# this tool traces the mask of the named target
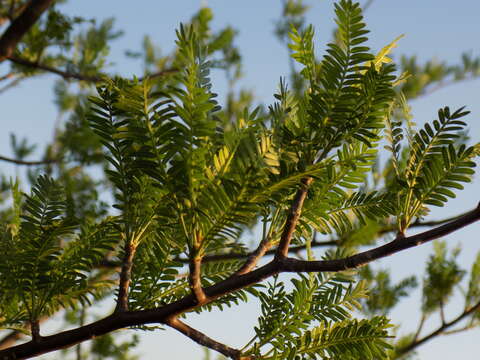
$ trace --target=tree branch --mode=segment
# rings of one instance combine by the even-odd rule
[[[437,220],[421,221],[418,219],[409,226],[409,228],[422,227],[430,227],[444,224],[465,215],[465,213],[461,213],[463,214],[456,215],[446,218]],[[378,231],[378,234],[381,235],[391,232],[398,231],[398,227],[395,225],[391,226],[386,226]]]
[[[49,159],[37,161],[28,161],[17,159],[15,159],[3,156],[0,155],[0,161],[4,161],[16,164],[17,165],[25,165],[29,166],[44,165],[55,163],[60,161],[57,159]]]
[[[249,253],[243,253],[235,252],[223,254],[219,254],[207,255],[202,258],[202,263],[231,260],[238,260],[247,259],[247,261],[237,272],[238,275],[243,274],[253,269],[260,258],[264,256],[272,256],[276,254],[276,249],[267,250],[273,245],[266,243],[262,240],[257,249]],[[409,228],[424,227],[429,227],[441,225],[464,216],[466,213],[442,219],[426,221],[417,221],[411,224]],[[336,240],[314,241],[310,244],[312,248],[338,246],[343,242],[340,238]],[[113,261],[109,259],[103,259],[98,266],[100,268],[119,268],[121,264],[117,261]],[[386,226],[378,231],[379,236],[390,232],[394,232],[398,230],[396,226]],[[306,244],[294,246],[290,246],[290,252],[296,253],[306,249]],[[188,264],[190,260],[186,258],[178,257],[173,260],[184,264]],[[246,268],[242,271],[243,266]]]
[[[434,85],[429,87],[428,84],[425,88],[419,95],[411,100],[415,100],[419,98],[424,96],[428,96],[442,89],[459,83],[473,81],[473,80],[477,80],[479,76],[477,75],[471,75],[465,77],[461,79],[453,79],[445,81],[441,81]]]
[[[272,256],[276,254],[276,249],[267,250],[271,245],[261,243],[257,249],[249,253],[232,252],[231,253],[207,255],[203,257],[202,262],[204,263],[231,260],[238,260],[247,259],[247,262],[242,266],[247,266],[248,259],[252,258],[249,263],[254,265],[252,266],[249,265],[246,271],[242,271],[243,274],[251,270],[256,264],[252,260],[258,256],[257,263],[259,258],[266,256]],[[430,227],[444,224],[463,216],[465,213],[442,219],[426,221],[417,221],[411,224],[409,228],[424,227]],[[336,240],[314,241],[310,244],[312,248],[339,246],[342,242],[341,238]],[[120,262],[105,259],[97,266],[103,268],[113,268],[120,267]],[[381,235],[392,232],[398,231],[397,227],[393,226],[387,226],[378,231],[378,234]],[[291,246],[289,251],[295,253],[306,249],[306,244],[301,244],[303,245]],[[173,260],[184,264],[188,264],[190,260],[186,258],[178,257]],[[236,272],[240,274],[241,269]]]
[[[241,275],[251,271],[257,264],[260,259],[264,256],[268,254],[275,254],[275,250],[271,251],[268,251],[272,245],[272,243],[268,237],[262,238],[262,240],[256,250],[255,250],[249,254],[245,263],[241,267],[234,275]],[[244,254],[243,258],[246,256]]]
[[[60,76],[66,80],[76,80],[90,82],[94,83],[103,81],[107,75],[102,74],[98,75],[88,75],[75,72],[67,71],[62,70],[39,62],[35,62],[25,59],[13,56],[9,56],[7,59],[16,64],[31,68],[36,69],[43,71],[52,73]],[[149,74],[144,77],[139,78],[139,82],[145,80],[146,78],[151,79],[160,77],[164,76],[178,72],[178,70],[174,68],[162,70],[151,74]]]
[[[14,79],[4,86],[0,88],[0,94],[1,94],[10,89],[18,85],[21,81],[26,79],[27,78],[23,76],[19,76],[15,78]]]
[[[130,240],[125,247],[125,255],[123,261],[120,275],[119,290],[116,308],[115,307],[115,312],[123,312],[128,311],[128,299],[129,287],[131,280],[131,272],[133,265],[133,260],[136,250],[136,246]]]
[[[230,358],[235,359],[239,359],[240,355],[240,351],[236,349],[230,347],[214,340],[209,337],[201,332],[189,326],[181,321],[177,317],[172,317],[166,321],[166,324],[180,332],[202,346],[204,346],[216,351]]]
[[[11,56],[17,44],[25,34],[35,23],[44,12],[53,4],[55,0],[30,0],[24,9],[18,17],[14,19],[10,25],[0,38],[0,63],[10,56]]]
[[[302,261],[291,258],[275,258],[270,262],[256,269],[244,274],[228,278],[204,289],[204,291],[210,302],[230,293],[255,284],[274,275],[284,272],[336,272],[356,268],[376,260],[428,242],[451,233],[457,230],[480,220],[480,204],[476,208],[457,219],[433,229],[407,237],[398,237],[388,244],[341,259],[318,261]],[[23,359],[39,355],[76,344],[113,331],[125,327],[159,323],[167,323],[171,318],[192,310],[198,306],[195,296],[191,294],[174,302],[158,308],[135,311],[116,312],[91,324],[74,329],[43,337],[37,342],[32,341],[0,351],[0,359]],[[475,311],[472,307],[468,313]]]
[[[413,342],[406,346],[397,350],[395,354],[403,355],[414,350],[416,348],[435,337],[442,334],[447,329],[451,327],[459,322],[468,316],[479,310],[480,310],[480,301],[477,304],[465,311],[457,317],[451,321],[444,323],[438,328],[429,334],[422,338],[417,340],[415,339]]]
[[[346,258],[326,261],[303,261],[291,258],[284,259],[282,262],[283,271],[288,272],[333,272],[356,268],[367,264],[373,261],[422,244],[449,234],[461,228],[480,220],[480,203],[475,209],[450,222],[433,229],[414,235],[408,237],[398,236],[392,241],[382,246],[350,256]]]
[[[415,342],[417,340],[423,328],[424,322],[425,324],[426,317],[425,313],[423,313],[420,321],[416,332],[414,338],[413,338]]]
[[[313,181],[313,177],[307,177],[301,180],[301,187],[297,191],[292,204],[289,211],[284,229],[282,233],[278,247],[275,255],[275,259],[279,259],[287,257],[291,240],[297,224],[300,217],[304,201],[308,192],[308,188]]]
[[[201,266],[202,258],[198,256],[194,256],[189,263],[189,271],[188,278],[190,287],[198,303],[198,305],[202,305],[209,301],[203,290],[201,283]]]
[[[30,60],[13,56],[9,56],[8,59],[13,63],[23,66],[56,74],[67,80],[73,79],[78,80],[90,82],[100,82],[103,78],[100,76],[93,76],[81,74],[73,72],[64,71],[36,61],[30,61]]]
[[[241,272],[245,273],[253,269],[258,261],[254,263],[253,258],[260,258],[263,256],[271,256],[275,255],[276,249],[267,250],[263,253],[268,247],[266,246],[259,250],[260,247],[249,253],[241,253],[237,252],[222,254],[205,255],[201,262],[204,263],[231,260],[238,260],[247,259],[247,262],[243,265],[249,270]],[[97,268],[105,268],[109,269],[114,268],[118,268],[121,266],[120,262],[105,258],[97,266]],[[317,241],[311,243],[311,248],[337,246],[341,242],[338,240],[329,240],[327,241]],[[294,253],[305,250],[306,246],[304,245],[290,246],[290,251]],[[191,260],[181,257],[176,257],[173,261],[184,264],[188,264]],[[239,274],[241,268],[236,272]],[[248,261],[252,256],[252,261]],[[249,264],[247,268],[247,263]]]
[[[17,8],[14,7],[16,1],[12,0],[10,2],[10,4],[9,9],[5,16],[3,16],[0,20],[0,26],[1,26],[8,21],[9,22],[13,21],[25,8],[27,5],[27,3],[22,4]]]
[[[12,72],[10,72],[0,77],[0,82],[3,81],[10,79],[14,77],[14,73]]]

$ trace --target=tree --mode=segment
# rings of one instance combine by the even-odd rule
[[[240,77],[240,56],[234,44],[235,32],[230,26],[212,34],[208,29],[213,13],[205,7],[177,30],[176,50],[169,56],[159,56],[148,37],[145,41],[146,76],[129,80],[104,74],[105,46],[118,35],[108,21],[75,35],[72,28],[88,20],[64,16],[54,1],[38,1],[2,3],[1,16],[9,24],[0,39],[0,57],[12,65],[8,78],[14,83],[46,71],[62,77],[55,89],[60,110],[71,116],[39,162],[23,160],[32,151],[27,142],[11,139],[16,158],[2,160],[39,167],[27,175],[32,183],[30,194],[22,194],[19,180],[4,183],[2,188],[12,194],[12,204],[2,211],[1,300],[1,327],[13,330],[1,341],[5,344],[25,333],[31,340],[0,351],[2,358],[28,358],[99,337],[91,351],[99,356],[119,356],[136,342],[117,345],[107,335],[126,326],[150,331],[163,326],[172,327],[201,345],[234,359],[335,358],[399,358],[468,317],[467,327],[478,326],[480,256],[474,264],[465,296],[465,310],[455,319],[446,321],[445,306],[465,273],[444,243],[438,242],[429,261],[423,287],[422,311],[424,318],[439,312],[443,324],[431,334],[417,333],[394,341],[387,314],[417,283],[413,277],[392,285],[388,273],[367,267],[375,260],[432,241],[479,220],[480,206],[452,218],[430,223],[423,220],[432,206],[442,206],[472,179],[480,145],[469,146],[465,131],[467,110],[441,107],[437,119],[417,129],[409,113],[407,102],[445,79],[459,80],[479,74],[479,60],[465,57],[462,67],[419,67],[414,59],[403,59],[399,73],[389,57],[398,39],[374,55],[367,46],[361,5],[348,0],[334,4],[337,28],[322,60],[317,59],[313,43],[314,29],[302,20],[306,10],[301,1],[285,1],[283,19],[277,23],[277,36],[288,44],[292,58],[300,67],[292,63],[291,87],[282,78],[274,105],[254,107],[251,94],[228,92],[223,108],[217,101],[209,77],[210,68],[223,68],[231,84]],[[252,296],[260,299],[261,311],[253,339],[240,350],[219,342],[187,325],[189,313],[234,306]],[[64,309],[75,328],[44,337],[40,330],[45,319]],[[89,305],[105,298],[114,299],[114,311],[85,325]],[[253,251],[247,245],[244,234],[256,226],[260,231]],[[99,164],[105,177],[95,182],[90,166]],[[379,152],[383,144],[390,158],[380,167]],[[320,260],[314,259],[314,247],[329,247]],[[112,199],[98,200],[101,187],[111,190]],[[411,236],[407,230],[419,226],[432,227]],[[66,80],[78,80],[78,89],[68,89]],[[355,308],[369,316],[356,320]],[[280,273],[293,273],[288,285]],[[306,250],[306,259],[289,255]],[[378,244],[386,236],[389,242]]]

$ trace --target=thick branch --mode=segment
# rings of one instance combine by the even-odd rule
[[[26,7],[28,4],[26,3],[22,4],[16,8],[15,7],[15,1],[11,0],[10,3],[9,9],[7,13],[4,17],[0,18],[0,25],[1,27],[4,23],[13,21]]]
[[[276,259],[285,258],[287,257],[289,248],[293,234],[301,214],[302,209],[304,201],[308,192],[309,185],[313,182],[313,177],[308,177],[301,180],[301,187],[297,191],[292,204],[289,211],[284,229],[281,236],[279,245],[276,252],[275,257]]]
[[[376,260],[447,235],[461,228],[480,220],[480,205],[475,209],[451,222],[413,236],[398,238],[387,244],[355,255],[340,259],[320,261],[301,261],[290,258],[275,258],[267,264],[245,274],[228,278],[203,290],[211,302],[225,295],[257,283],[274,275],[283,272],[335,272],[355,268]],[[165,323],[171,318],[194,309],[198,306],[195,295],[191,294],[179,300],[159,308],[137,311],[116,312],[105,318],[88,325],[49,336],[42,337],[38,342],[30,342],[0,351],[0,359],[21,359],[35,356],[79,343],[124,327],[158,323]]]
[[[33,341],[36,342],[40,341],[41,337],[40,332],[40,324],[39,320],[32,320],[30,324],[31,333]]]
[[[477,304],[465,311],[457,317],[451,321],[444,323],[438,328],[434,331],[422,338],[414,341],[410,344],[404,347],[397,350],[396,352],[398,355],[402,355],[412,351],[416,348],[430,340],[435,337],[441,335],[444,331],[453,326],[468,316],[479,310],[480,310],[480,301]]]
[[[17,44],[25,34],[35,23],[44,12],[53,4],[55,0],[30,0],[27,6],[21,13],[10,25],[0,38],[0,62],[11,56]]]
[[[123,260],[122,267],[120,275],[119,290],[116,309],[114,310],[117,312],[121,312],[128,311],[128,299],[129,287],[131,280],[131,273],[133,265],[133,260],[136,250],[136,246],[130,242],[128,242],[125,247],[125,255]]]
[[[247,259],[247,263],[244,266],[248,263],[255,264],[252,260],[266,256],[270,256],[275,255],[277,249],[268,250],[272,244],[270,244],[261,242],[258,248],[252,252],[248,253],[232,253],[209,255],[204,256],[202,261],[205,263],[218,261]],[[451,221],[459,218],[465,215],[465,213],[442,219],[425,221],[418,220],[411,224],[409,228],[426,227],[430,227],[444,224]],[[342,244],[342,239],[336,240],[314,241],[310,244],[312,248],[337,246]],[[386,226],[378,231],[379,235],[398,231],[398,226]],[[301,244],[303,245],[291,246],[289,249],[290,252],[298,252],[306,249],[306,244]],[[101,264],[106,267],[118,266],[119,265],[106,260]],[[180,258],[181,257],[174,259],[176,261],[187,264],[190,259]],[[255,265],[253,267],[249,266],[247,271],[243,271],[243,273],[250,271]]]
[[[238,350],[216,341],[196,329],[192,328],[175,317],[167,320],[166,324],[175,329],[199,344],[203,346],[207,347],[220,353],[230,358],[234,359],[238,359],[240,355],[240,351]]]

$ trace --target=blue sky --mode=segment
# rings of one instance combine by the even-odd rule
[[[432,58],[453,63],[458,61],[461,52],[468,51],[476,56],[480,55],[479,41],[480,29],[480,2],[475,0],[450,1],[442,0],[375,0],[364,17],[371,32],[369,45],[377,51],[401,34],[405,34],[395,53],[411,55],[416,54],[421,61]],[[247,0],[239,1],[202,1],[213,9],[215,16],[213,27],[217,29],[231,23],[239,32],[237,43],[243,56],[245,76],[238,86],[254,90],[258,100],[270,103],[280,77],[288,74],[287,50],[273,37],[274,22],[281,12],[281,0]],[[116,28],[125,30],[125,35],[112,44],[111,53],[112,71],[128,76],[142,73],[141,64],[123,56],[125,49],[139,50],[143,36],[148,33],[165,54],[172,48],[174,43],[174,30],[180,22],[188,20],[201,4],[200,0],[180,0],[176,1],[140,0],[136,2],[113,0],[70,1],[66,8],[69,13],[90,18],[104,19],[112,16],[116,18]],[[13,132],[41,145],[46,143],[52,136],[57,117],[52,95],[53,75],[46,75],[24,82],[18,87],[0,95],[3,130],[0,134],[0,154],[9,156],[9,133]],[[433,119],[438,108],[447,105],[453,108],[465,105],[473,112],[468,118],[472,137],[479,142],[480,128],[480,79],[448,87],[412,103],[415,121],[419,124]],[[251,303],[225,312],[189,317],[189,322],[213,337],[234,346],[241,346],[252,336],[257,312],[256,303]],[[139,349],[143,359],[171,358],[178,359],[200,359],[202,351],[195,343],[172,331],[148,333],[142,337],[142,345]],[[419,353],[422,360],[445,359],[461,356],[462,360],[477,359],[480,348],[478,343],[479,329],[467,333],[440,338],[420,348]],[[383,260],[378,265],[383,267],[392,266],[393,278],[398,279],[411,274],[422,274],[425,260],[431,252],[431,245],[426,245]],[[304,1],[312,7],[307,20],[315,26],[318,55],[330,38],[333,21],[333,2],[328,0]],[[463,250],[461,259],[468,267],[480,247],[477,236],[480,225],[476,224],[451,236],[447,240],[452,247],[461,242]],[[448,216],[474,207],[480,199],[478,179],[444,209],[433,211],[432,218]],[[393,320],[403,325],[399,332],[413,331],[418,321],[419,291],[394,311]],[[447,318],[454,318],[461,310],[462,304],[458,301],[448,307]],[[225,88],[225,81],[214,75],[214,89],[221,94]],[[14,175],[14,167],[1,162],[1,170]],[[439,324],[435,320],[427,324],[426,330]],[[0,65],[1,75],[6,71],[5,65]]]

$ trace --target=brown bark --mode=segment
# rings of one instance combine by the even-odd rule
[[[189,264],[189,284],[192,291],[197,301],[198,305],[206,304],[208,301],[207,297],[204,292],[201,283],[201,264],[202,260],[201,257],[194,257]]]
[[[237,275],[241,275],[251,271],[253,269],[254,269],[260,259],[266,254],[272,245],[272,242],[268,238],[264,238],[260,243],[256,250],[251,253],[247,258],[246,262],[242,266],[235,274]]]
[[[276,259],[285,258],[288,254],[290,243],[297,224],[300,217],[304,201],[307,195],[309,186],[313,182],[313,178],[309,177],[302,179],[300,189],[298,189],[287,217],[286,224],[282,233],[280,241],[275,256]]]
[[[222,354],[230,358],[235,359],[239,359],[240,351],[225,345],[211,338],[199,331],[189,326],[178,319],[178,318],[174,317],[167,320],[166,324],[175,329],[199,344],[205,346]]]
[[[115,308],[115,312],[121,312],[128,311],[128,299],[129,287],[131,280],[131,273],[133,265],[133,260],[136,250],[136,246],[130,242],[125,245],[125,254],[122,265],[120,276],[119,289],[116,310]]]
[[[30,0],[24,9],[17,18],[14,19],[0,38],[0,63],[12,55],[18,43],[25,34],[36,22],[43,13],[53,4],[55,0]]]

